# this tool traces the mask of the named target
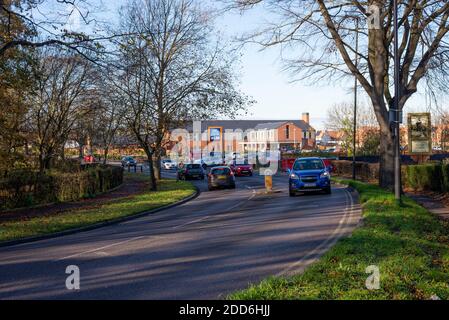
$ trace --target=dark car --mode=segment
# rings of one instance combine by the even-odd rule
[[[129,167],[127,166],[133,167],[137,166],[137,162],[133,157],[129,156],[126,156],[122,158],[121,163],[122,167]]]
[[[178,168],[178,173],[177,173],[179,181],[180,180],[199,179],[203,180],[205,177],[205,173],[201,165],[199,164],[186,164],[181,167]]]
[[[253,174],[253,169],[252,165],[248,164],[240,163],[234,163],[236,164],[231,164],[230,167],[235,176],[252,176]]]
[[[291,170],[289,170],[289,192],[290,196],[294,196],[298,192],[323,191],[330,195],[331,191],[331,185],[329,168],[324,165],[323,159],[312,157],[310,158],[300,158],[296,160]]]
[[[233,189],[236,187],[235,182],[235,178],[233,173],[230,167],[224,166],[220,166],[216,167],[213,167],[208,175],[208,189],[211,190],[219,188],[229,188]]]

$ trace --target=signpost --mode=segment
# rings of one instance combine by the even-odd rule
[[[432,152],[431,117],[430,113],[408,113],[408,146],[410,155],[426,156],[431,154]]]
[[[401,112],[399,105],[401,95],[400,78],[400,67],[399,44],[399,29],[398,14],[399,16],[398,0],[393,0],[394,8],[394,71],[394,81],[395,95],[393,108],[390,108],[390,115],[393,115],[391,123],[394,130],[394,143],[395,147],[394,164],[394,181],[395,199],[401,204],[402,181],[401,183],[401,166],[400,143],[400,134]]]

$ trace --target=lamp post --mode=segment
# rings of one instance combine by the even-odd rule
[[[399,108],[400,94],[399,71],[400,59],[399,55],[399,51],[398,12],[398,0],[394,0],[393,7],[394,13],[394,81],[395,93],[394,106],[392,112],[390,112],[392,118],[392,124],[394,132],[394,146],[395,150],[394,165],[394,175],[395,181],[394,185],[395,195],[395,199],[400,202],[401,200],[401,174],[400,151],[400,117],[401,117]]]
[[[354,105],[353,126],[353,158],[352,175],[352,179],[355,180],[356,178],[356,145],[357,125],[357,102],[358,94],[357,89],[358,85],[358,81],[356,76],[354,76]],[[358,66],[358,54],[359,36],[358,32],[359,26],[359,21],[357,17],[356,19],[356,30],[355,28],[356,33],[355,54],[355,63],[356,69]]]

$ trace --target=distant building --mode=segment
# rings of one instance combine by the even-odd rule
[[[316,146],[316,131],[310,124],[310,118],[309,113],[303,113],[301,120],[215,120],[201,121],[200,127],[194,129],[194,123],[192,122],[186,125],[184,129],[189,133],[191,152],[199,147],[203,150],[208,148],[211,153],[216,152],[222,152],[226,153],[233,152],[243,154],[249,151],[269,150],[273,150],[272,145],[276,145],[277,151],[297,150],[315,148]],[[172,143],[166,150],[170,153],[176,143]],[[195,145],[195,138],[200,141],[200,145]]]
[[[345,136],[344,132],[335,130],[322,130],[317,132],[316,143],[319,149],[322,150],[330,150],[339,151],[343,142],[345,138]]]

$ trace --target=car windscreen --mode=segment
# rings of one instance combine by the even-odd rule
[[[201,165],[197,164],[188,164],[187,167],[187,169],[200,169],[201,167]]]
[[[324,169],[324,165],[322,160],[318,159],[302,159],[304,160],[299,160],[294,163],[293,170],[309,170]]]
[[[211,172],[211,174],[216,175],[228,175],[230,172],[231,171],[227,168],[216,168],[218,169],[213,169]]]

